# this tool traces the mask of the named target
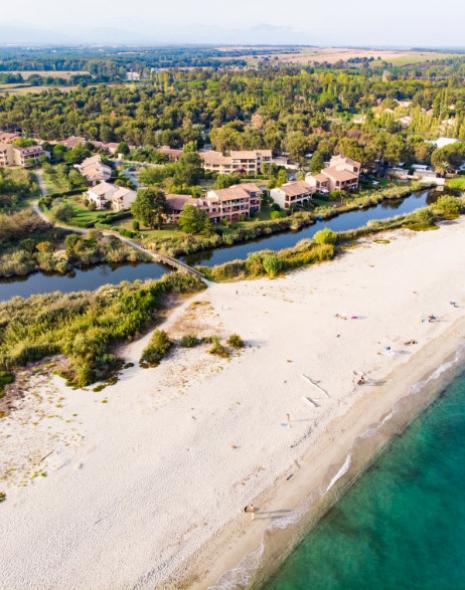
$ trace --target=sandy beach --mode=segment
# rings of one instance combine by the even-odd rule
[[[464,219],[441,226],[440,230],[416,233],[405,230],[366,240],[333,261],[276,279],[212,285],[171,312],[163,328],[174,338],[186,334],[227,336],[237,332],[247,345],[228,360],[208,355],[207,346],[177,350],[156,369],[140,369],[137,363],[150,334],[121,350],[122,357],[136,365],[124,371],[118,383],[101,391],[69,389],[60,378],[39,370],[27,378],[26,393],[7,418],[0,419],[0,487],[8,496],[0,506],[0,537],[2,541],[0,589],[114,590],[168,588],[233,588],[247,585],[286,553],[301,533],[359,473],[382,446],[433,398],[448,370],[461,360],[456,354],[465,338],[465,284],[460,280],[465,270],[465,223]],[[249,503],[259,508],[254,518],[243,510]]]

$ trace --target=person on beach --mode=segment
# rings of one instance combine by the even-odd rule
[[[291,426],[291,420],[290,413],[288,413],[286,414],[287,422],[287,426],[290,430]]]
[[[257,508],[252,504],[248,504],[244,509],[245,514],[246,513],[250,513],[251,515],[251,520],[254,520],[255,514],[257,512]]]

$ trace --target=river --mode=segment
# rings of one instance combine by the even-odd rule
[[[311,237],[322,228],[328,227],[336,231],[342,231],[361,228],[371,220],[380,220],[407,213],[426,206],[432,201],[427,190],[414,193],[403,199],[384,201],[378,205],[341,214],[331,219],[319,221],[313,225],[296,232],[281,233],[236,245],[202,252],[186,257],[185,261],[192,266],[198,264],[211,266],[236,259],[245,259],[249,253],[265,249],[277,250],[294,246],[300,240]],[[82,290],[94,290],[107,283],[117,284],[123,281],[133,281],[137,279],[158,279],[170,270],[156,263],[142,263],[135,265],[125,265],[114,268],[105,264],[85,270],[78,270],[72,275],[47,275],[39,272],[24,278],[0,282],[0,300],[7,300],[15,296],[26,297],[35,294],[57,291],[66,292]]]
[[[343,231],[357,229],[364,226],[371,220],[381,220],[409,213],[417,209],[425,207],[432,202],[429,191],[425,190],[413,193],[405,199],[387,200],[374,206],[341,214],[331,219],[319,221],[313,225],[296,232],[281,233],[236,245],[198,253],[185,257],[185,262],[191,265],[198,265],[213,266],[237,259],[244,259],[251,253],[265,249],[278,250],[291,247],[303,239],[310,238],[318,231],[326,227],[338,232]]]

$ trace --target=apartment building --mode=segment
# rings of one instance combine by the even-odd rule
[[[243,217],[248,217],[260,211],[263,190],[253,183],[235,185],[225,189],[211,189],[204,198],[194,198],[188,195],[167,195],[166,199],[168,211],[167,216],[167,221],[173,223],[177,223],[181,212],[184,206],[188,204],[203,210],[207,213],[210,219],[215,223],[224,220],[232,222],[238,221]]]
[[[252,182],[247,184],[234,185],[225,189],[213,189],[207,192],[206,200],[208,204],[208,210],[209,216],[213,221],[217,222],[224,219],[231,222],[239,221],[241,217],[250,217],[251,215],[259,212],[261,207],[261,198],[264,192]]]
[[[121,211],[129,209],[136,198],[136,192],[130,189],[124,187],[120,187],[106,182],[103,182],[95,186],[94,186],[87,191],[87,196],[90,202],[94,203],[97,209],[104,209],[109,207],[115,211]]]
[[[287,183],[278,188],[275,188],[270,191],[271,196],[276,203],[283,209],[288,209],[294,206],[304,205],[310,203],[312,196],[316,191],[316,189],[305,182],[301,181]]]
[[[26,147],[22,147],[7,143],[0,143],[0,167],[19,166],[25,168],[37,165],[42,157],[47,154],[42,147],[37,145]]]
[[[305,180],[312,188],[321,192],[326,192],[342,190],[354,190],[358,188],[361,168],[361,163],[341,155],[336,155],[331,158],[329,166],[325,168],[317,175],[307,174]]]
[[[199,154],[203,161],[203,165],[205,170],[222,174],[241,173],[250,175],[259,173],[262,165],[267,164],[271,164],[272,160],[272,150],[250,150],[238,151],[231,151],[229,155],[225,155],[221,152],[211,151],[200,152]]]

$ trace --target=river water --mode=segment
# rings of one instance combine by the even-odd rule
[[[0,300],[7,300],[15,296],[27,297],[31,295],[56,291],[67,292],[82,290],[94,290],[105,284],[118,284],[123,281],[134,281],[138,279],[142,280],[159,278],[169,271],[166,267],[155,263],[140,263],[135,265],[125,265],[114,267],[107,265],[101,265],[83,270],[76,270],[74,275],[47,275],[39,272],[28,276],[21,280],[4,281],[0,283]]]

